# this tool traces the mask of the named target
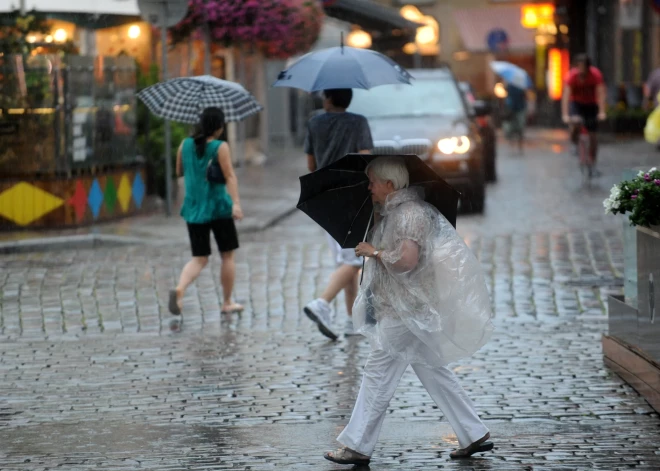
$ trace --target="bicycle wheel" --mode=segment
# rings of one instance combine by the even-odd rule
[[[586,180],[592,178],[593,174],[593,161],[591,155],[591,143],[590,136],[586,133],[581,133],[579,137],[578,144],[578,149],[580,160],[580,165],[583,177]]]

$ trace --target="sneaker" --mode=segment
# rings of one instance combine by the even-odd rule
[[[321,333],[332,340],[337,340],[338,336],[330,329],[330,323],[331,307],[324,299],[316,299],[303,308],[304,312],[307,316],[309,318],[316,323]]]
[[[358,336],[363,335],[359,333],[354,330],[354,328],[352,318],[348,317],[344,333],[345,337]]]

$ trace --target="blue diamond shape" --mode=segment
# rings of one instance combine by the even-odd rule
[[[94,219],[98,218],[101,207],[104,197],[102,190],[99,183],[97,179],[94,179],[93,183],[90,189],[88,197],[88,202],[93,214]]]
[[[140,174],[141,173],[137,173],[134,180],[132,187],[132,196],[137,208],[140,209],[145,195],[145,186],[142,178]]]

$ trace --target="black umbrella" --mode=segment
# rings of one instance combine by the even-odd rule
[[[301,177],[301,194],[297,207],[304,212],[323,228],[344,248],[353,248],[363,241],[372,219],[373,206],[368,188],[369,182],[365,170],[369,162],[384,155],[362,154],[349,154],[333,164]],[[423,161],[416,155],[397,155],[405,160],[409,175],[410,186],[418,186],[423,188],[426,201],[436,207],[455,228],[459,193],[443,180]]]

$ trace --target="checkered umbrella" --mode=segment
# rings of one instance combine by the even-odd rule
[[[208,107],[217,107],[223,110],[226,121],[241,121],[263,110],[263,106],[246,90],[239,84],[207,75],[202,76],[176,78],[147,87],[136,94],[152,113],[162,118],[177,122],[197,124],[203,110]]]

